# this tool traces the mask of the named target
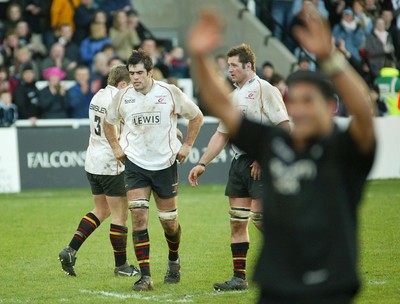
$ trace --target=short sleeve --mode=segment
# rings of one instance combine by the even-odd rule
[[[109,123],[115,125],[119,124],[120,121],[122,117],[121,116],[119,110],[122,96],[124,91],[126,90],[121,90],[112,98],[112,101],[108,107],[107,111],[106,120]],[[112,91],[110,89],[109,93],[112,97]]]
[[[284,104],[282,96],[280,92],[275,86],[269,85],[269,87],[264,91],[266,96],[263,100],[264,106],[273,125],[277,125],[284,121],[288,121],[289,119],[285,104]]]
[[[227,128],[223,122],[220,122],[218,126],[217,131],[224,134],[228,134],[229,132]]]
[[[175,103],[175,113],[180,115],[189,120],[191,120],[195,118],[200,112],[200,110],[196,104],[185,94],[178,88],[175,86],[171,86],[171,91],[172,91]]]

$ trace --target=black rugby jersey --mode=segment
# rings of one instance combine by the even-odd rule
[[[357,270],[357,207],[360,202],[363,188],[374,159],[374,151],[367,155],[362,154],[347,130],[342,131],[336,126],[330,135],[325,138],[313,140],[303,152],[295,151],[290,135],[278,128],[263,126],[244,119],[240,129],[233,142],[260,162],[263,170],[264,196],[263,202],[264,214],[264,242],[256,270],[255,279],[264,292],[273,296],[297,299],[312,298],[322,298],[340,294],[355,294],[360,286]]]

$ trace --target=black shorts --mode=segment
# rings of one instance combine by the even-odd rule
[[[126,196],[126,193],[124,185],[124,174],[123,172],[118,175],[99,175],[93,174],[86,172],[87,178],[91,186],[91,190],[93,195],[97,195],[104,194],[107,196],[116,197],[122,197]]]
[[[254,180],[251,176],[251,170],[250,166],[255,160],[246,155],[243,155],[238,158],[234,158],[231,164],[228,181],[226,186],[225,195],[229,197],[244,198],[249,198],[256,199],[261,198],[263,193],[262,184],[262,180]]]
[[[160,198],[165,199],[171,198],[177,196],[178,192],[178,178],[177,161],[171,167],[161,170],[153,171],[144,169],[138,166],[126,158],[125,161],[125,186],[127,191],[140,188],[144,188],[150,186],[151,188]]]

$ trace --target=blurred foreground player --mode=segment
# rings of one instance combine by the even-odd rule
[[[203,116],[198,107],[177,87],[153,79],[153,62],[150,56],[140,48],[138,51],[133,51],[127,63],[131,84],[117,95],[108,109],[105,124],[106,135],[116,158],[120,161],[125,163],[125,183],[128,200],[128,205],[132,215],[133,241],[142,276],[133,286],[133,291],[145,291],[154,289],[150,269],[150,242],[148,230],[150,194],[153,193],[158,210],[159,219],[163,228],[169,251],[167,271],[163,282],[167,284],[172,284],[180,282],[180,267],[179,250],[181,235],[181,228],[178,221],[178,180],[177,161],[183,163],[192,147],[202,124]],[[187,135],[183,144],[177,139],[177,118],[178,114],[188,120]],[[116,135],[115,127],[122,119],[125,123],[127,134],[123,141],[119,142]]]
[[[256,160],[232,144],[234,155],[230,168],[228,181],[226,186],[225,195],[229,197],[230,211],[231,249],[233,264],[233,276],[225,282],[215,283],[213,288],[219,291],[241,290],[249,288],[246,278],[246,260],[250,242],[248,230],[249,218],[258,229],[262,231],[262,197],[263,191],[261,177],[262,173],[260,166]],[[248,45],[243,44],[229,50],[227,54],[229,73],[236,88],[231,95],[232,102],[245,118],[261,124],[278,126],[288,131],[290,130],[289,118],[279,90],[257,76],[255,72],[256,61],[255,54]],[[199,177],[205,172],[205,167],[216,157],[220,154],[229,140],[228,130],[221,122],[217,130],[210,140],[206,149],[199,162],[189,173],[189,181],[192,186],[197,186]]]
[[[85,164],[85,170],[90,183],[95,205],[94,209],[83,217],[74,236],[69,245],[59,253],[59,258],[63,269],[68,275],[76,276],[74,268],[77,252],[83,243],[100,224],[111,215],[112,219],[109,232],[110,240],[114,250],[115,266],[115,275],[120,276],[133,276],[139,273],[138,270],[127,262],[126,253],[126,249],[128,228],[126,225],[128,214],[128,208],[124,183],[124,166],[119,164],[104,134],[103,125],[108,107],[112,100],[119,90],[126,87],[130,81],[129,74],[123,64],[112,68],[108,77],[108,86],[98,92],[91,101],[89,108],[90,132],[90,137]]]
[[[228,99],[224,88],[214,75],[208,54],[220,44],[222,23],[213,11],[204,11],[189,35],[188,45],[192,54],[193,72],[200,89],[202,100],[212,114],[220,118],[228,129],[231,138],[235,144],[259,161],[263,170],[264,193],[263,210],[264,245],[257,265],[255,277],[261,288],[260,303],[350,303],[360,286],[357,270],[357,210],[366,178],[373,162],[375,147],[375,139],[367,87],[360,77],[349,65],[343,57],[332,49],[330,28],[311,2],[305,3],[301,16],[305,26],[295,28],[294,33],[301,45],[317,56],[324,74],[309,72],[297,72],[289,78],[289,96],[288,113],[293,117],[294,129],[290,135],[279,128],[264,126],[243,118]],[[332,118],[336,105],[331,80],[354,117],[345,130],[337,128]]]

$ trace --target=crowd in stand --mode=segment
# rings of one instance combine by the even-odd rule
[[[87,118],[89,102],[94,94],[101,88],[106,86],[108,72],[113,65],[125,62],[134,48],[141,47],[151,55],[155,64],[154,79],[166,79],[175,84],[177,78],[189,78],[189,63],[183,48],[179,47],[168,50],[157,45],[156,41],[145,33],[140,23],[140,18],[129,0],[12,0],[0,1],[0,126],[12,125],[16,119],[28,119],[34,124],[38,118]],[[400,2],[396,0],[311,0],[332,25],[333,43],[343,53],[371,87],[371,95],[375,103],[375,115],[400,114],[400,82],[397,67],[400,57]],[[318,68],[314,55],[306,52],[298,47],[290,34],[291,28],[299,22],[297,15],[301,8],[303,0],[273,0],[270,13],[276,18],[274,33],[298,58],[298,69],[307,69],[314,70]],[[286,93],[285,78],[274,70],[273,64],[266,61],[258,71],[259,76],[269,81],[280,89],[284,97]],[[216,57],[216,63],[224,77],[229,77],[225,56],[221,55]],[[346,115],[346,110],[339,106],[338,115]],[[37,85],[38,81],[45,82],[45,86],[39,90]],[[65,87],[65,80],[69,80],[69,85]]]
[[[133,8],[129,0],[98,1],[92,0],[10,0],[12,1],[0,1],[0,126],[12,125],[16,119],[29,119],[34,126],[38,118],[87,118],[90,100],[97,91],[106,86],[108,73],[113,65],[125,62],[131,54],[132,49],[140,46],[151,54],[156,66],[155,79],[166,79],[170,77],[185,78],[189,76],[188,63],[182,48],[178,47],[165,54],[157,46],[155,40],[146,36],[140,23],[139,15]],[[37,82],[45,82],[45,86],[39,90]]]
[[[328,19],[331,25],[333,38],[332,43],[345,55],[348,60],[370,86],[372,99],[374,103],[375,115],[400,115],[400,80],[398,80],[399,73],[398,69],[400,60],[400,1],[396,0],[311,0],[322,14]],[[298,68],[314,70],[319,69],[315,60],[315,56],[299,48],[291,34],[292,27],[299,24],[298,14],[304,0],[272,0],[270,10],[274,22],[267,22],[273,29],[274,35],[283,42],[298,57]],[[346,111],[340,103],[338,115],[347,115]]]

